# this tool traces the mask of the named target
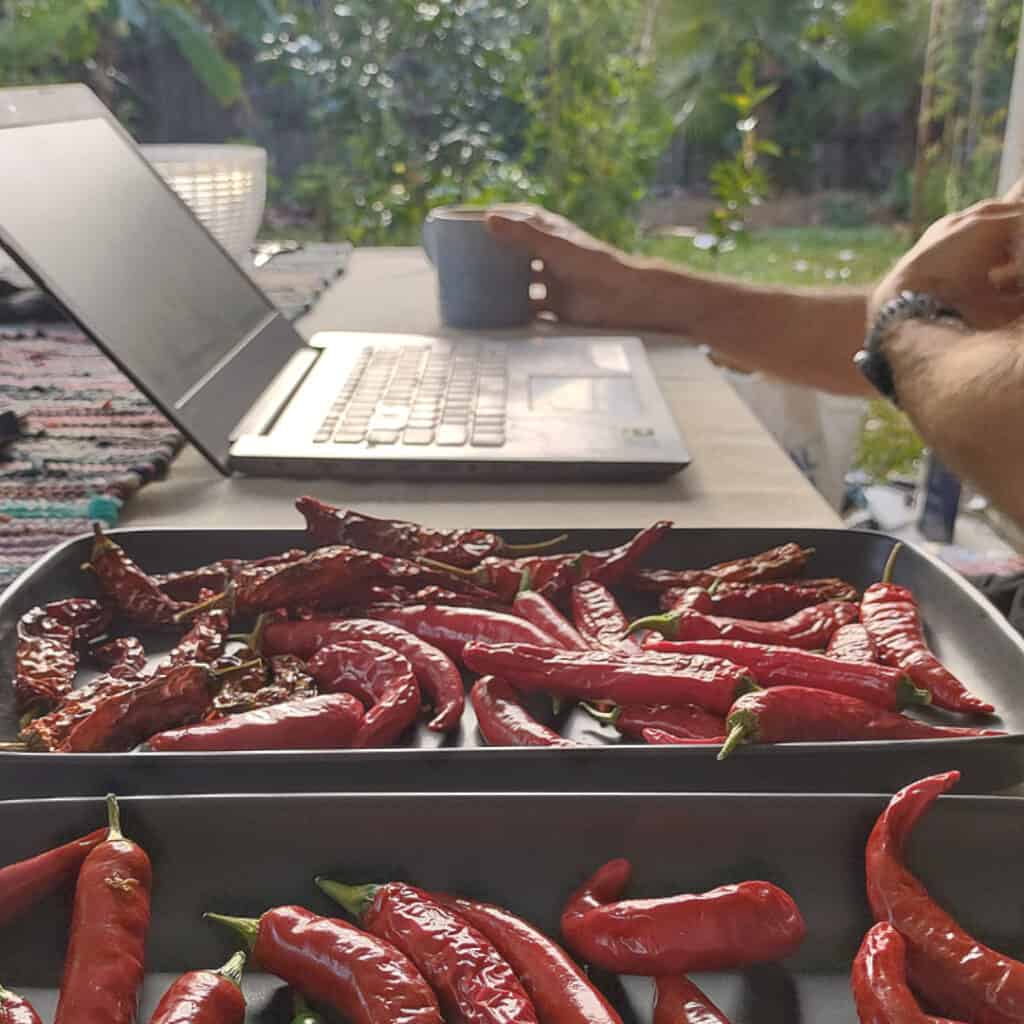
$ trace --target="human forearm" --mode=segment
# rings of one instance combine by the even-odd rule
[[[709,345],[718,354],[749,369],[760,370],[809,386],[842,393],[868,394],[871,390],[852,364],[853,356],[864,340],[868,293],[846,289],[823,290],[778,288],[753,285],[713,275],[696,274],[674,265],[645,259],[627,259],[622,273],[631,278],[629,312],[637,328],[680,334]]]
[[[892,366],[897,396],[922,436],[955,471],[972,482],[1004,512],[1024,525],[1024,384],[1024,333],[1017,324],[997,331],[965,334],[955,327],[919,322],[906,322],[887,340],[885,350]]]

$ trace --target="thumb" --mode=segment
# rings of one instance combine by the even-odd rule
[[[553,252],[558,246],[560,239],[548,229],[544,223],[532,215],[528,216],[492,211],[486,215],[486,225],[492,236],[500,241],[524,246],[534,255],[542,259]]]

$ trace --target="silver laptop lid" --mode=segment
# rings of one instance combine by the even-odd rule
[[[168,416],[217,467],[227,473],[230,433],[267,385],[304,342],[142,157],[129,136],[85,85],[61,86],[0,90],[0,243]]]

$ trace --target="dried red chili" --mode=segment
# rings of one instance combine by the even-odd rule
[[[530,622],[549,636],[554,643],[566,649],[589,650],[590,646],[554,605],[545,597],[535,591],[528,590],[518,593],[512,603],[513,612]]]
[[[679,705],[695,704],[710,711],[725,714],[736,698],[756,685],[746,670],[728,661],[702,656],[671,655],[652,651],[636,656],[614,651],[568,651],[515,643],[501,644],[471,643],[464,648],[464,661],[471,670],[505,679],[524,692],[543,692],[562,697],[593,701]]]
[[[929,1002],[967,1021],[1024,1020],[1024,964],[1000,953],[977,941],[947,912],[934,901],[922,883],[909,871],[904,862],[904,849],[911,831],[939,795],[948,791],[961,777],[954,771],[918,780],[897,793],[881,814],[868,839],[866,854],[867,898],[876,921],[889,921],[906,941],[909,978],[914,989]]]
[[[656,989],[653,1017],[653,1024],[731,1024],[728,1020],[700,988],[683,974],[662,975],[654,980]]]
[[[94,528],[96,537],[88,566],[94,574],[101,590],[112,600],[119,611],[132,621],[149,625],[168,625],[175,623],[175,617],[185,607],[164,593],[157,582],[130,559],[121,547],[103,533],[99,525],[95,523]]]
[[[41,1020],[33,1008],[26,999],[0,986],[0,1024],[41,1024]]]
[[[27,859],[0,868],[0,927],[9,923],[75,876],[89,853],[108,836],[108,829],[101,829],[80,838]]]
[[[148,744],[151,750],[182,752],[264,750],[325,750],[351,747],[363,720],[363,705],[349,693],[335,693],[288,701],[271,707],[263,707],[204,723],[158,733],[148,739]]]
[[[827,657],[846,662],[865,664],[877,664],[879,660],[873,643],[862,623],[856,622],[842,626],[835,632],[829,642],[826,652]]]
[[[524,746],[577,747],[578,745],[534,719],[522,705],[519,697],[505,681],[482,675],[473,685],[470,696],[480,732],[488,744],[494,746]]]
[[[780,621],[766,622],[715,616],[687,609],[641,618],[630,625],[631,631],[646,629],[654,631],[671,640],[702,640],[721,639],[801,648],[807,650],[824,649],[835,631],[842,626],[856,620],[858,616],[858,607],[850,602],[826,601],[804,609]]]
[[[188,972],[176,980],[164,994],[150,1019],[149,1024],[244,1024],[246,1005],[240,986],[246,956],[245,952],[238,952],[217,971],[203,970]]]
[[[847,741],[882,739],[893,740],[960,738],[1001,735],[996,731],[925,724],[846,695],[796,686],[781,686],[744,695],[736,701],[726,718],[728,736],[718,756],[721,761],[741,743],[773,743]]]
[[[867,932],[854,960],[851,975],[851,986],[859,1019],[864,1024],[927,1024],[931,1020],[920,1007],[909,987],[906,975],[906,946],[902,937],[889,923],[877,923]]]
[[[214,593],[220,592],[243,571],[252,574],[265,570],[271,570],[304,557],[308,553],[302,549],[291,549],[281,553],[255,560],[225,559],[193,569],[158,575],[152,577],[167,595],[177,601],[186,602],[199,601],[204,590]]]
[[[758,685],[767,688],[778,686],[796,686],[845,694],[889,710],[930,703],[930,693],[914,686],[907,675],[900,670],[876,664],[869,665],[836,661],[827,656],[793,647],[789,648],[727,640],[700,640],[679,642],[665,641],[649,644],[647,649],[692,655],[699,654],[726,659],[749,669]]]
[[[415,722],[420,706],[419,688],[410,662],[394,649],[373,641],[333,642],[320,648],[307,665],[321,693],[345,692],[354,695],[369,708],[352,741],[357,749],[391,745]]]
[[[788,543],[758,554],[713,565],[701,570],[643,570],[632,573],[627,582],[635,589],[659,593],[673,587],[709,586],[718,580],[725,582],[761,582],[787,579],[801,574],[814,551],[794,543]]]
[[[644,738],[645,731],[652,729],[663,731],[684,738],[716,738],[725,736],[724,718],[695,705],[669,706],[664,705],[630,704],[618,705],[609,710],[599,709],[587,702],[581,706],[597,720],[613,725],[621,734],[634,738]]]
[[[434,713],[427,727],[435,731],[446,732],[456,728],[463,714],[465,699],[461,674],[446,653],[404,628],[385,622],[368,619],[348,620],[313,620],[301,622],[268,622],[261,632],[260,647],[269,653],[289,652],[308,659],[324,644],[333,641],[371,640],[392,648],[407,658],[411,664],[422,692],[430,699]]]
[[[303,660],[290,655],[278,655],[265,660],[255,660],[238,663],[235,671],[225,672],[224,681],[214,697],[208,720],[216,720],[223,716],[243,713],[316,696],[317,687]],[[267,672],[269,666],[269,682]]]
[[[426,527],[416,523],[375,518],[353,510],[334,507],[309,496],[303,496],[296,500],[296,507],[306,520],[307,537],[314,546],[341,544],[402,558],[413,558],[425,555],[454,566],[471,569],[487,556],[524,554],[553,546],[565,540],[565,534],[535,544],[509,545],[499,535],[476,529],[460,529],[444,530]]]
[[[298,906],[281,906],[268,911],[258,919],[233,918],[215,914],[204,915],[209,919],[229,926],[244,938],[258,964],[315,1000],[333,1008],[354,1024],[443,1024],[436,997],[413,963],[394,945],[340,920],[322,917]]]
[[[571,596],[572,614],[577,629],[593,649],[639,649],[639,643],[635,637],[627,637],[629,622],[615,598],[607,588],[592,579],[573,586]]]
[[[713,591],[708,593],[707,606],[696,609],[722,616],[768,621],[785,618],[796,612],[827,600],[858,601],[860,596],[856,588],[840,579],[805,580],[753,583],[715,581]],[[659,606],[666,611],[691,606],[693,588],[671,588],[659,596]]]
[[[138,999],[145,972],[145,945],[150,919],[151,865],[144,849],[122,835],[116,798],[108,796],[109,836],[89,853],[79,871],[68,948],[54,1024],[135,1024],[138,1010]]]
[[[698,894],[686,894],[657,899],[604,902],[592,882],[589,888],[595,906],[583,907],[577,895],[572,898],[562,918],[562,929],[571,949],[588,961],[613,972],[654,976],[705,970],[726,970],[785,958],[797,952],[807,929],[795,901],[783,890],[767,881],[748,881]]]
[[[473,1024],[537,1024],[537,1016],[529,997],[510,966],[484,936],[464,920],[440,904],[423,890],[401,882],[392,882],[382,885],[350,886],[318,878],[317,885],[369,931],[398,947],[413,961],[436,992],[447,1018]]]
[[[127,678],[136,676],[145,669],[147,662],[146,653],[138,637],[128,636],[115,639],[102,644],[92,646],[89,650],[91,657],[105,670],[105,674],[114,678]]]
[[[621,1019],[601,993],[561,947],[528,923],[501,907],[432,892],[433,898],[465,920],[487,938],[509,964],[522,983],[543,1024],[621,1024]]]

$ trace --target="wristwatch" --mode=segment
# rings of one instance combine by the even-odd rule
[[[896,327],[909,320],[936,321],[950,319],[962,324],[963,320],[956,310],[942,305],[935,297],[928,294],[905,291],[883,305],[867,334],[862,349],[855,354],[854,363],[867,380],[888,400],[895,405],[899,405],[891,364],[884,350],[884,345]]]

